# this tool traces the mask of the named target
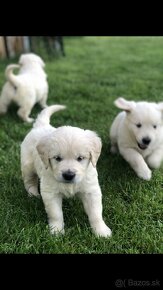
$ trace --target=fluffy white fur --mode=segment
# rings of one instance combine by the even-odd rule
[[[17,114],[23,121],[28,122],[34,121],[29,116],[34,105],[38,102],[42,108],[46,107],[46,103],[48,94],[48,89],[47,76],[44,70],[45,64],[42,59],[38,56],[32,53],[22,54],[19,60],[19,64],[14,64],[8,65],[5,72],[7,81],[4,85],[1,93],[0,102],[0,114],[6,114],[8,107],[12,101],[16,103],[19,107]],[[19,71],[17,75],[13,74],[13,70],[19,67]]]
[[[38,195],[38,177],[40,180],[40,191],[48,217],[51,234],[64,233],[64,222],[62,208],[62,199],[65,197],[69,198],[75,195],[79,197],[82,201],[86,212],[88,216],[91,227],[93,231],[97,236],[108,237],[111,235],[111,231],[106,225],[102,217],[102,195],[98,180],[98,176],[96,168],[96,164],[100,154],[102,145],[100,139],[95,132],[88,130],[84,130],[76,127],[66,126],[60,127],[56,129],[49,124],[50,115],[55,112],[64,108],[64,106],[54,105],[43,110],[37,118],[33,128],[25,138],[21,146],[21,169],[25,187],[29,195]]]
[[[139,177],[145,180],[151,180],[151,172],[150,168],[159,168],[163,159],[163,103],[137,102],[132,101],[128,101],[122,98],[118,98],[115,102],[116,106],[124,111],[118,114],[113,123],[110,130],[111,146],[111,152],[114,153],[118,150],[124,158],[130,165],[134,170]]]

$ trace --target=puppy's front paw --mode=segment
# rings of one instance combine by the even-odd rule
[[[138,172],[138,176],[143,179],[146,180],[150,181],[149,180],[151,179],[152,173],[150,169],[148,168],[144,170],[143,170],[140,172]]]
[[[36,197],[40,197],[40,194],[39,194],[37,186],[32,186],[28,189],[28,193],[29,197],[36,196]]]
[[[104,223],[104,222],[100,224],[93,229],[95,234],[99,237],[104,237],[106,238],[111,237],[112,233],[111,229]]]
[[[57,223],[50,223],[49,225],[50,229],[50,233],[53,235],[58,235],[66,233],[65,232],[63,224],[58,222],[59,223],[55,222]]]
[[[118,147],[116,145],[112,145],[110,149],[110,151],[113,155],[114,154],[118,153]]]
[[[33,118],[29,118],[28,116],[28,118],[23,121],[25,121],[29,123],[31,123],[35,120]]]

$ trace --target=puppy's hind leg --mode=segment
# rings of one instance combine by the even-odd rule
[[[46,92],[42,97],[42,98],[39,102],[39,103],[41,107],[42,108],[46,108],[47,106],[47,99],[48,95]]]
[[[30,123],[31,123],[35,120],[34,119],[29,117],[29,116],[31,112],[32,107],[28,108],[20,107],[18,111],[17,112],[18,116],[24,121]]]
[[[30,197],[33,196],[40,196],[38,189],[38,176],[33,172],[31,172],[31,167],[29,164],[25,166],[22,169],[22,175],[24,183],[25,188],[28,193]]]
[[[118,147],[116,143],[111,140],[111,145],[110,152],[113,154],[118,153]]]
[[[113,152],[113,154],[118,152],[118,147],[117,143],[118,139],[117,141],[118,137],[118,130],[121,120],[122,117],[121,112],[115,119],[112,124],[110,130],[110,136],[111,144],[111,148],[110,150],[112,154]]]
[[[15,93],[15,89],[10,84],[6,83],[2,90],[1,96],[0,99],[0,114],[5,114],[7,111],[10,104]]]

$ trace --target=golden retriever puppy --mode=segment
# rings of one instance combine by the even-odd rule
[[[163,159],[163,103],[154,103],[141,101],[141,102],[128,101],[123,98],[119,98],[115,101],[115,105],[119,108],[123,110],[123,112],[119,113],[113,122],[110,130],[111,148],[111,152],[114,153],[118,150],[123,157],[130,165],[134,170],[139,177],[145,180],[151,180],[151,172],[150,168],[159,168]]]
[[[34,127],[27,135],[21,145],[21,169],[25,187],[29,195],[38,195],[38,178],[40,181],[40,192],[45,208],[48,217],[51,234],[64,233],[64,222],[62,208],[62,199],[65,197],[69,198],[75,195],[81,199],[85,210],[88,216],[91,227],[93,231],[97,236],[108,237],[111,235],[111,231],[104,222],[102,215],[102,195],[98,180],[98,176],[96,168],[96,164],[101,152],[101,141],[95,132],[70,126],[64,126],[56,128],[52,127],[49,123],[50,115],[55,112],[64,108],[64,106],[58,105],[54,105],[46,108],[42,111],[34,123]]]
[[[7,81],[4,85],[1,93],[0,102],[0,114],[6,114],[8,107],[12,101],[16,103],[19,108],[17,114],[23,121],[28,122],[34,121],[29,116],[33,107],[36,103],[40,104],[42,108],[46,107],[46,103],[48,94],[48,89],[47,76],[44,70],[45,64],[39,56],[32,53],[22,54],[19,60],[19,64],[14,64],[8,65],[5,72]],[[19,67],[19,71],[17,75],[13,74],[13,70]]]

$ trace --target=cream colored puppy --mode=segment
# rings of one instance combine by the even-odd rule
[[[8,107],[12,101],[16,103],[19,107],[17,114],[23,121],[28,122],[34,121],[29,116],[33,107],[36,103],[40,104],[42,108],[46,107],[46,103],[48,94],[48,89],[47,76],[44,70],[45,64],[42,59],[38,56],[32,53],[22,54],[19,60],[19,65],[14,64],[8,65],[5,72],[7,81],[3,87],[1,94],[0,101],[0,114],[6,114]],[[13,70],[19,67],[19,71],[17,75],[13,74]]]
[[[38,195],[38,179],[40,179],[40,191],[48,217],[51,234],[64,233],[64,222],[62,210],[62,199],[65,197],[69,198],[75,195],[79,197],[82,201],[93,231],[97,236],[108,237],[111,235],[111,231],[106,225],[102,217],[102,195],[98,180],[98,176],[96,168],[96,164],[100,154],[102,145],[100,139],[95,132],[88,130],[84,130],[76,127],[66,126],[60,127],[56,129],[49,124],[49,119],[51,114],[59,110],[64,109],[64,106],[54,105],[43,110],[37,118],[33,128],[24,139],[21,146],[21,169],[25,187],[29,195]]]
[[[114,120],[110,130],[111,146],[111,152],[114,153],[118,150],[124,158],[130,165],[134,170],[139,177],[145,180],[151,180],[151,172],[150,168],[159,168],[163,159],[163,103],[137,102],[132,101],[128,101],[122,98],[118,98],[115,102],[115,105],[119,108],[123,110]]]

